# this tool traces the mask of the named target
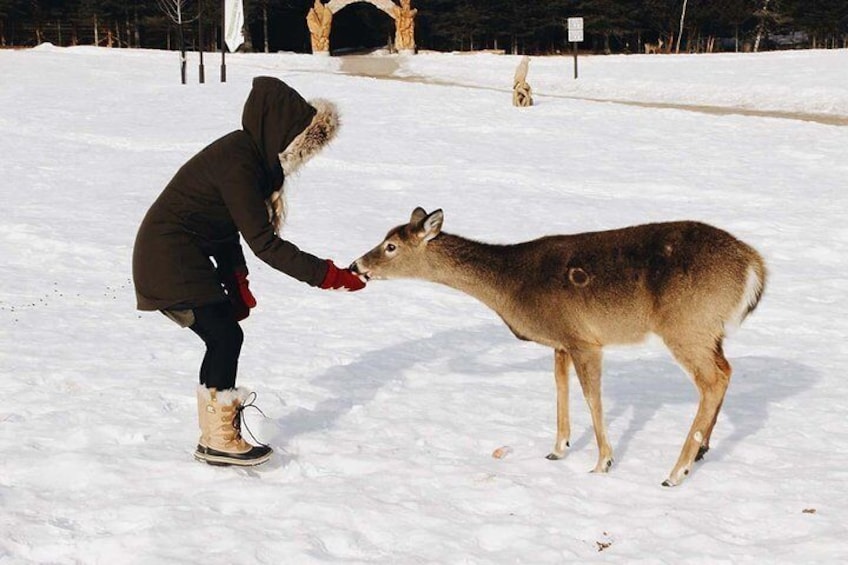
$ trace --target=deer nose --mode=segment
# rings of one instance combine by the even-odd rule
[[[360,274],[357,263],[357,261],[354,261],[348,268],[350,271],[356,274]]]

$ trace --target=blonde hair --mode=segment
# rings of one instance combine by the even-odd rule
[[[285,200],[282,188],[280,190],[274,191],[266,201],[269,216],[269,220],[278,234],[281,232],[285,220],[286,210]]]
[[[332,102],[320,98],[309,102],[316,112],[308,126],[296,136],[278,156],[283,171],[284,179],[296,173],[300,168],[304,164],[316,154],[335,137],[339,124],[338,110]],[[273,192],[266,202],[269,219],[275,230],[279,234],[285,221],[287,208],[283,191],[283,185],[277,191]]]

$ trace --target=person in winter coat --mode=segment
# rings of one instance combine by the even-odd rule
[[[313,287],[354,291],[362,289],[366,284],[348,269],[337,268],[333,261],[320,259],[279,237],[284,215],[283,181],[331,141],[339,128],[336,107],[326,100],[305,101],[295,90],[276,78],[257,77],[244,106],[241,130],[233,131],[210,144],[183,165],[149,209],[138,230],[133,253],[133,277],[139,311],[159,311],[199,336],[206,345],[197,392],[200,437],[194,456],[198,460],[217,465],[257,465],[271,458],[271,447],[250,445],[241,436],[241,413],[247,403],[248,391],[236,387],[237,366],[244,336],[239,324],[257,303],[249,288],[248,270],[240,241],[242,237],[254,254],[270,266]]]

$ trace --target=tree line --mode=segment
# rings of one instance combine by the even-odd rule
[[[566,25],[567,17],[584,17],[584,40],[579,49],[597,53],[688,52],[740,51],[792,48],[848,48],[848,0],[413,0],[413,6],[418,9],[415,38],[419,49],[446,51],[491,49],[524,54],[553,54],[569,49]],[[61,45],[88,45],[164,49],[219,49],[222,0],[0,0],[0,47],[32,46],[45,42]],[[244,0],[247,41],[242,51],[311,51],[305,16],[315,0]],[[337,51],[375,48],[390,44],[394,24],[388,16],[366,2],[354,3],[335,15],[330,49]],[[178,6],[185,17],[181,27],[167,13],[166,7]]]

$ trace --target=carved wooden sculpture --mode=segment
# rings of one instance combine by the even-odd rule
[[[333,13],[328,6],[321,3],[321,0],[315,0],[314,5],[309,11],[307,15],[307,24],[310,34],[313,53],[328,53],[330,44],[329,40],[332,23]]]
[[[532,90],[530,86],[526,81],[526,77],[529,69],[529,57],[525,56],[522,59],[517,68],[514,76],[513,97],[513,105],[519,107],[528,107],[533,105],[532,94]]]
[[[396,31],[395,46],[398,51],[412,51],[415,49],[414,30],[414,19],[418,10],[411,7],[411,0],[400,0],[400,6],[396,6],[393,10],[392,16],[395,20],[396,24]]]

